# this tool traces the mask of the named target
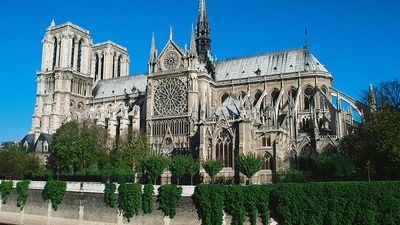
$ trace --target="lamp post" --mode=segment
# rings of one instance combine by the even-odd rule
[[[366,160],[368,161],[365,163],[367,163],[367,167],[368,179],[369,183],[371,181],[370,176],[370,163],[371,165],[370,160]]]

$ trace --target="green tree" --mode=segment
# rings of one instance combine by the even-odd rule
[[[29,153],[27,153],[25,147],[16,145],[9,145],[3,149],[0,153],[0,177],[3,177],[7,179],[22,179],[26,176],[32,176],[38,173],[43,168],[41,168],[39,159],[33,155]]]
[[[163,156],[159,155],[151,155],[147,156],[141,160],[141,165],[144,173],[147,177],[149,182],[153,182],[153,184],[156,184],[156,179],[161,176],[168,166],[168,159]]]
[[[175,156],[170,160],[169,169],[172,175],[173,176],[177,177],[177,183],[179,186],[179,178],[187,174],[189,166],[192,162],[191,157],[189,156],[182,155],[179,155]]]
[[[187,170],[187,174],[190,176],[191,180],[191,185],[193,185],[193,177],[197,175],[199,173],[200,169],[200,164],[199,160],[193,159],[191,156],[190,158],[191,162],[189,164]]]
[[[215,160],[210,159],[208,160],[203,162],[202,165],[205,170],[207,173],[211,178],[211,182],[214,183],[214,179],[217,174],[223,169],[223,165],[221,161]]]
[[[59,170],[63,173],[69,173],[71,172],[81,174],[88,174],[88,169],[91,165],[98,164],[106,155],[107,145],[106,147],[107,139],[107,132],[104,128],[89,121],[85,121],[81,123],[75,121],[71,121],[61,126],[53,136],[52,149],[53,151],[50,158],[50,163],[54,170]]]
[[[238,168],[238,170],[242,173],[249,179],[249,183],[252,183],[251,179],[254,175],[256,173],[260,170],[263,162],[263,159],[250,152],[249,154],[245,155],[241,154],[236,158],[235,163]]]

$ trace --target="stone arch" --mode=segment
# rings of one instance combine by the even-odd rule
[[[223,128],[218,134],[217,132],[217,136],[214,142],[215,144],[214,148],[215,150],[215,159],[220,161],[223,163],[224,167],[233,167],[234,157],[234,150],[235,142],[234,144],[235,139],[231,133],[228,129]]]
[[[262,169],[265,170],[273,170],[274,166],[274,162],[273,157],[269,152],[265,152],[263,156],[263,160],[264,160],[262,165]]]

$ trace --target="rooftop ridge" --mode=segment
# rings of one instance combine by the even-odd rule
[[[134,73],[136,74],[131,74],[127,76],[116,77],[107,79],[99,80],[99,83],[107,82],[109,81],[116,80],[131,79],[133,77],[140,77],[147,76],[147,73]]]
[[[261,56],[278,53],[284,52],[288,52],[298,50],[307,50],[302,47],[299,47],[295,48],[291,48],[279,50],[275,50],[263,52],[247,55],[243,56],[231,57],[223,59],[220,60],[219,58],[216,62],[216,63],[230,61],[239,59],[243,59],[256,57]]]

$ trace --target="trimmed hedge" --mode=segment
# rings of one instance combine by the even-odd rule
[[[199,217],[202,221],[202,225],[221,225],[223,221],[223,209],[232,216],[232,224],[239,225],[244,223],[247,214],[252,225],[257,224],[257,217],[260,217],[263,225],[268,224],[269,216],[269,196],[272,189],[272,185],[261,185],[239,186],[209,185],[205,184],[196,186],[193,198]]]
[[[142,194],[141,185],[137,184],[130,184],[122,183],[118,188],[119,195],[118,200],[118,207],[122,214],[124,218],[126,218],[129,223],[131,219],[132,219],[134,215],[138,215],[141,204],[141,198]]]
[[[176,213],[176,209],[179,203],[179,200],[182,194],[182,188],[176,185],[171,185],[167,184],[159,187],[158,192],[159,190],[159,193],[157,197],[157,201],[159,202],[159,207],[163,212],[165,217],[166,216],[167,216],[172,219],[175,217]]]
[[[0,185],[0,194],[1,200],[3,204],[6,204],[7,202],[8,197],[11,192],[13,184],[13,181],[2,181]]]
[[[28,195],[28,189],[30,182],[30,180],[25,180],[18,182],[16,186],[18,195],[17,200],[17,207],[21,208],[20,209],[20,210],[24,210],[23,209],[26,203]]]
[[[148,184],[144,185],[142,197],[142,209],[144,214],[150,214],[153,210],[153,196],[154,188],[152,184]]]
[[[340,182],[336,183],[316,183],[294,184],[282,184],[274,185],[274,189],[271,194],[271,208],[278,223],[282,225],[318,225],[322,224],[337,225],[350,225],[354,224],[361,225],[376,225],[380,224],[391,225],[396,225],[400,224],[400,182]]]
[[[64,181],[56,181],[49,179],[46,183],[46,184],[42,192],[42,197],[44,201],[50,200],[52,208],[56,211],[57,211],[59,204],[61,204],[64,198],[67,186],[66,182]]]
[[[116,189],[116,185],[113,183],[107,183],[105,184],[104,195],[104,201],[107,206],[111,208],[115,208],[117,200],[116,197],[115,193],[117,188]]]

